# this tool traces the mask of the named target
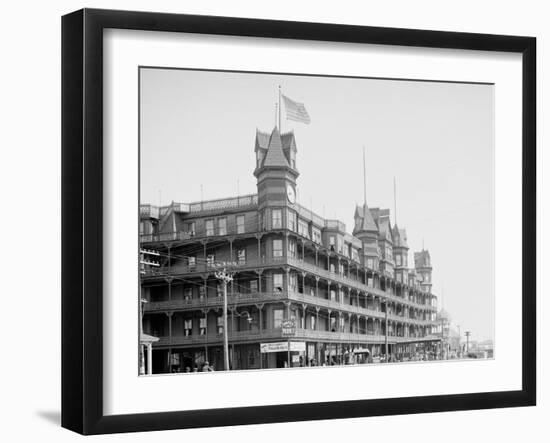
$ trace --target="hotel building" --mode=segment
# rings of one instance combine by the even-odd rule
[[[298,366],[363,363],[385,359],[397,361],[418,357],[431,358],[437,354],[440,341],[436,320],[437,298],[432,294],[430,254],[427,250],[414,253],[414,263],[410,263],[406,230],[390,224],[390,210],[368,207],[366,203],[355,208],[355,226],[350,234],[342,221],[325,219],[296,202],[296,187],[299,174],[296,163],[296,142],[293,132],[280,134],[276,127],[270,134],[257,131],[255,141],[257,194],[191,203],[175,203],[161,207],[144,204],[140,205],[141,290],[142,336],[149,339],[144,357],[153,373],[184,371],[207,361],[217,370],[224,369],[223,332],[227,326],[231,369],[253,369]],[[224,262],[234,278],[227,286],[228,314],[225,323],[223,312],[223,284],[214,274]]]

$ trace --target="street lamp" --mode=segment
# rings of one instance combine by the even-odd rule
[[[233,276],[226,271],[226,263],[220,263],[218,266],[219,270],[215,272],[215,277],[222,282],[223,288],[223,319],[224,323],[223,332],[224,354],[224,368],[227,372],[229,369],[229,360],[228,339],[228,335],[227,326],[228,322],[227,307],[228,303],[227,296],[227,284],[233,280]]]

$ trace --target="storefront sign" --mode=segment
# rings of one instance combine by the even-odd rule
[[[288,342],[284,342],[266,343],[260,343],[260,349],[261,353],[284,352],[290,351],[291,352],[305,352],[306,346],[305,342]]]
[[[286,342],[265,343],[261,343],[260,346],[261,353],[283,352],[287,352],[288,350],[288,342],[284,341]]]

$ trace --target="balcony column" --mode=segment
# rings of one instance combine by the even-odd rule
[[[315,330],[318,331],[319,331],[319,315],[320,307],[315,307],[316,313],[316,325]]]
[[[327,279],[327,297],[330,301],[331,299],[331,292],[330,288],[331,284],[330,280]]]
[[[262,234],[256,234],[255,236],[257,240],[257,256],[258,264],[262,263],[261,262],[261,240]]]
[[[305,261],[305,241],[303,240],[301,241],[302,245],[302,261]]]
[[[302,293],[304,294],[306,293],[305,282],[305,278],[307,274],[306,272],[303,272],[301,273],[302,277],[302,289],[303,287]]]
[[[168,284],[168,301],[171,301],[172,297],[171,298],[172,286],[173,277],[169,276],[170,277],[165,277],[165,280]]]
[[[341,298],[342,290],[342,286],[341,284],[337,284],[338,290],[337,297],[337,301],[340,303],[342,303],[342,296]]]
[[[315,296],[318,297],[319,295],[319,281],[320,277],[316,276],[315,277],[316,285],[315,292]]]
[[[205,266],[206,269],[207,252],[207,240],[202,240],[201,242],[203,245],[203,255]]]
[[[261,335],[262,328],[262,325],[263,317],[262,313],[264,305],[263,303],[261,304],[256,304],[256,306],[259,312],[259,323],[258,328]]]
[[[255,269],[255,271],[258,276],[258,292],[261,293],[262,293],[261,278],[262,272],[263,274],[263,269]]]
[[[171,345],[172,341],[172,318],[173,312],[165,312],[168,318],[168,330],[169,342]]]
[[[286,319],[289,320],[290,320],[290,310],[291,302],[289,301],[285,301],[284,304],[286,307]]]
[[[286,277],[285,285],[287,293],[290,292],[290,269],[289,267],[285,267],[284,269],[285,273],[285,279]]]
[[[319,267],[318,258],[318,254],[319,248],[316,244],[315,246],[315,263],[316,267]]]
[[[302,304],[303,314],[302,325],[302,329],[307,329],[307,319],[306,314],[307,308],[307,304],[303,303]]]
[[[210,361],[208,359],[208,313],[209,309],[207,308],[200,311],[204,313],[205,323],[205,342],[204,340],[205,357],[206,361]]]
[[[202,276],[204,284],[203,283],[204,291],[204,298],[203,302],[206,304],[208,296],[208,289],[207,284],[208,278],[208,274],[203,274]]]

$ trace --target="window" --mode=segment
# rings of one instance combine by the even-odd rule
[[[289,240],[288,243],[288,253],[290,257],[295,258],[296,256],[296,245],[295,241],[291,240]]]
[[[216,318],[217,329],[217,333],[219,334],[223,334],[224,324],[224,320],[222,315],[218,315],[217,320]]]
[[[283,255],[283,243],[281,239],[274,239],[273,242],[273,257],[282,257]]]
[[[206,236],[214,236],[214,220],[206,220]]]
[[[191,318],[187,318],[189,319],[184,319],[184,334],[185,336],[189,336],[192,335],[192,323],[193,323]]]
[[[309,230],[308,223],[302,220],[299,220],[298,223],[298,234],[309,239]]]
[[[320,244],[322,240],[321,239],[321,232],[319,228],[313,227],[312,230],[313,241],[316,243]]]
[[[275,309],[273,310],[274,328],[277,329],[282,327],[283,317],[283,310],[281,309]]]
[[[205,298],[206,292],[205,286],[201,285],[200,287],[199,285],[199,297],[202,301]]]
[[[190,287],[186,287],[184,291],[184,300],[188,301],[192,299],[192,288]]]
[[[245,217],[244,215],[240,215],[236,217],[237,231],[238,235],[239,234],[245,233]]]
[[[258,281],[256,280],[251,280],[250,283],[250,292],[253,293],[254,293],[258,292]]]
[[[385,258],[388,260],[392,260],[392,247],[390,245],[386,245],[385,252]]]
[[[397,254],[395,258],[396,258],[396,264],[397,266],[401,266],[402,264],[402,259],[401,254]]]
[[[215,260],[215,256],[214,254],[210,254],[208,255],[207,256],[207,263],[208,267],[213,267],[214,265]]]
[[[246,249],[238,249],[237,252],[237,260],[239,265],[243,265],[246,264]]]
[[[330,299],[331,301],[335,301],[336,299],[336,292],[335,290],[331,290],[330,293]]]
[[[201,317],[199,321],[200,335],[206,335],[207,323],[207,318],[205,317]]]
[[[288,213],[288,217],[287,224],[288,229],[292,231],[296,231],[296,213],[292,211],[289,210]]]
[[[334,273],[335,271],[335,266],[332,262],[330,265],[330,272]]]
[[[352,248],[352,257],[351,257],[353,261],[358,262],[359,262],[359,254],[357,249]]]
[[[367,261],[367,268],[372,269],[374,269],[374,260],[372,258],[368,258]]]
[[[330,235],[332,236],[329,236],[329,247],[331,251],[335,251],[336,245],[336,239],[334,235]]]
[[[312,315],[310,317],[310,326],[312,330],[315,330],[316,328],[316,316]]]
[[[219,218],[218,221],[218,235],[227,235],[227,220],[224,216],[224,218]]]
[[[282,228],[282,213],[281,209],[273,209],[272,212],[272,227],[273,229]]]
[[[336,317],[330,317],[330,329],[332,332],[336,332]]]
[[[188,265],[190,270],[194,270],[196,267],[196,258],[197,257],[192,256],[188,257]]]
[[[217,297],[222,297],[223,295],[223,288],[221,283],[217,283],[216,288],[216,293]]]
[[[195,235],[195,226],[196,226],[194,221],[192,222],[187,223],[187,227],[186,228],[187,232],[191,235]]]
[[[273,290],[276,292],[282,292],[283,288],[283,275],[280,273],[275,273],[277,274],[273,274]]]

